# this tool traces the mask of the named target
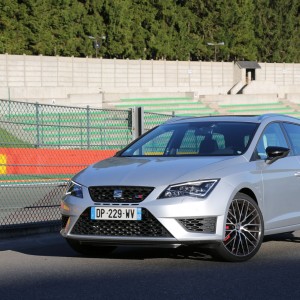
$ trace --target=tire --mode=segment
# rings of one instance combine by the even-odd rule
[[[264,235],[264,223],[262,214],[256,202],[252,198],[245,194],[238,192],[230,204],[228,212],[227,212],[225,228],[225,238],[215,250],[215,254],[224,261],[235,262],[240,262],[248,260],[256,254],[261,246]]]
[[[87,256],[99,257],[108,255],[117,247],[111,246],[98,246],[87,244],[83,244],[79,241],[78,240],[70,239],[67,238],[66,240],[69,245],[73,250],[82,255]]]

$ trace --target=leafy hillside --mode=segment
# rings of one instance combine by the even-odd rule
[[[237,60],[254,60],[270,62],[300,62],[300,0],[209,0],[65,0],[0,0],[0,53],[19,54],[74,56],[78,57],[97,56],[107,58],[153,59],[184,60],[214,60],[216,50],[216,60],[230,61]],[[224,46],[210,46],[206,43],[219,43],[224,41]]]

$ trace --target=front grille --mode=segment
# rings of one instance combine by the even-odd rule
[[[93,186],[89,188],[89,192],[91,197],[94,202],[111,203],[140,203],[152,192],[154,188],[152,187],[129,186],[125,187],[119,186]]]
[[[193,218],[181,219],[177,219],[177,220],[187,231],[191,232],[210,233],[215,233],[216,231],[216,217],[209,217],[207,218]]]
[[[142,220],[137,221],[111,220],[91,220],[90,214],[91,208],[89,208],[83,212],[74,226],[71,233],[78,235],[95,235],[99,236],[132,237],[173,237],[164,226],[146,209],[142,208]]]

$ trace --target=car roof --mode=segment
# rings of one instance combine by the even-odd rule
[[[285,115],[281,114],[265,114],[261,115],[219,115],[215,116],[193,117],[175,117],[170,119],[163,124],[179,123],[202,122],[210,122],[214,121],[229,122],[229,121],[234,122],[242,122],[257,123],[261,123],[266,120],[270,122],[273,121],[299,122],[300,122],[300,119]]]

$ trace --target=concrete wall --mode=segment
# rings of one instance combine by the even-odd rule
[[[277,93],[280,98],[293,99],[287,95],[289,94],[300,94],[300,64],[288,63],[259,63],[262,69],[256,69],[256,80],[251,82],[243,91],[244,94],[250,94],[254,95],[263,94],[270,94]],[[300,98],[300,95],[299,95],[295,98]]]
[[[245,70],[239,70],[233,62],[168,61],[125,60],[94,58],[54,57],[42,56],[15,55],[1,54],[0,59],[0,98],[4,99],[36,101],[43,103],[50,103],[70,105],[84,105],[91,104],[101,108],[103,101],[113,102],[127,95],[134,96],[142,93],[146,95],[161,93],[192,93],[197,97],[203,95],[220,95],[227,94],[237,82],[243,82],[245,75]],[[263,94],[268,93],[276,94],[299,93],[300,79],[300,64],[292,64],[260,63],[261,69],[256,69],[256,81],[245,89],[245,93]]]
[[[293,102],[299,104],[300,104],[300,92],[298,93],[291,93],[286,95],[287,100],[291,102]]]
[[[157,61],[104,59],[64,57],[31,56],[23,55],[11,55],[5,54],[0,56],[0,96],[7,98],[8,92],[8,87],[13,88],[36,88],[28,90],[27,94],[30,93],[38,98],[45,96],[39,94],[39,88],[67,88],[56,91],[61,91],[60,98],[66,98],[69,96],[63,92],[70,89],[70,93],[74,93],[71,88],[89,88],[94,93],[94,88],[99,88],[98,92],[160,92],[177,91],[182,92],[197,91],[200,93],[222,93],[228,90],[233,84],[233,63],[226,63],[178,61]],[[16,92],[10,92],[12,98]]]
[[[240,69],[236,63],[234,66],[234,75],[233,73],[234,79],[234,84],[236,84],[240,82],[244,85],[245,83],[245,69]]]
[[[300,64],[290,63],[259,63],[261,69],[256,69],[256,81],[263,81],[272,82],[279,86],[283,86],[300,85]]]
[[[6,55],[0,55],[0,87],[96,87],[105,89],[126,88],[124,89],[137,88],[171,88],[175,87],[187,89],[191,88],[232,85],[233,79],[233,63],[196,62],[184,61],[161,61],[102,59],[88,58],[60,57],[35,56],[19,55]]]
[[[264,94],[272,94],[277,93],[279,97],[283,98],[287,98],[289,93],[293,94],[297,93],[300,94],[300,84],[296,85],[281,85],[274,83],[276,82],[268,81],[264,81],[264,82],[254,80],[256,81],[251,81],[245,88],[243,91],[243,94],[249,94],[253,95]],[[298,97],[300,96],[299,94]]]

